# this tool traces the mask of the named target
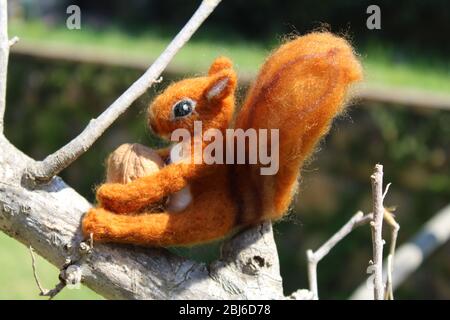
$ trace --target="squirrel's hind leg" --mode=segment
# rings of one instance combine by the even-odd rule
[[[93,208],[89,210],[83,219],[82,227],[84,235],[88,236],[92,233],[94,241],[105,242],[129,243],[146,246],[165,246],[188,245],[205,242],[221,238],[228,234],[233,228],[235,224],[235,212],[230,208],[223,207],[222,210],[214,210],[217,208],[208,208],[207,203],[203,206],[197,204],[195,207],[191,205],[185,211],[178,213],[163,212],[161,213],[146,213],[131,215],[120,215],[101,208]]]

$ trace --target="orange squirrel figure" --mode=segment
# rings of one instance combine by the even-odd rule
[[[287,210],[297,187],[300,168],[303,162],[311,153],[319,139],[328,132],[333,118],[342,110],[349,85],[362,78],[362,68],[351,47],[345,40],[327,32],[318,32],[299,37],[284,44],[267,59],[260,72],[233,124],[234,106],[234,95],[237,79],[230,60],[222,57],[215,60],[206,76],[182,80],[168,87],[149,107],[149,125],[156,134],[168,138],[175,129],[184,128],[194,134],[194,121],[202,121],[203,130],[214,128],[224,132],[228,128],[279,129],[279,171],[274,175],[260,175],[261,164],[197,164],[190,162],[176,162],[163,167],[157,172],[125,184],[107,183],[98,188],[97,197],[100,207],[91,209],[83,219],[83,232],[87,235],[92,234],[95,241],[128,243],[150,246],[192,245],[224,237],[238,227],[251,225],[266,220],[275,220],[281,218]],[[158,213],[142,212],[143,208],[181,190],[187,186],[191,187],[192,201],[182,212],[162,212]]]

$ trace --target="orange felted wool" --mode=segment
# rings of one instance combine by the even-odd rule
[[[83,232],[87,235],[92,234],[96,241],[129,243],[152,246],[192,245],[224,237],[237,227],[255,224],[264,220],[281,218],[287,210],[297,186],[301,165],[310,154],[321,137],[328,132],[333,118],[342,110],[349,85],[362,78],[362,69],[351,47],[345,40],[330,33],[310,33],[292,40],[280,47],[267,59],[234,122],[234,128],[279,129],[279,171],[274,175],[260,175],[261,164],[196,164],[188,162],[171,163],[153,174],[125,184],[105,183],[97,190],[98,208],[91,209],[83,219]],[[216,59],[210,68],[207,76],[182,80],[168,87],[149,107],[149,125],[153,131],[167,139],[176,128],[183,128],[194,134],[194,121],[202,121],[203,132],[213,127],[223,132],[231,126],[234,109],[234,93],[236,86],[236,75],[229,59],[223,57]],[[142,213],[142,209],[186,187],[190,187],[192,200],[182,212]]]

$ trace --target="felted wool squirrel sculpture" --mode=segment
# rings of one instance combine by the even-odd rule
[[[149,246],[192,245],[222,238],[238,228],[255,224],[265,220],[278,220],[285,214],[297,188],[300,169],[305,159],[311,154],[320,138],[328,132],[333,118],[340,113],[346,100],[346,94],[350,84],[362,78],[362,68],[351,47],[346,40],[327,32],[315,32],[296,38],[284,44],[271,54],[263,65],[240,110],[233,121],[235,102],[236,74],[229,59],[222,57],[215,60],[206,76],[182,80],[171,85],[153,101],[148,110],[148,121],[151,129],[162,137],[168,138],[175,129],[183,128],[194,134],[194,121],[201,121],[203,130],[214,128],[224,133],[227,128],[242,129],[279,129],[279,171],[273,175],[260,175],[261,164],[213,164],[186,162],[170,163],[154,173],[127,183],[105,183],[97,189],[98,207],[90,209],[83,219],[82,228],[86,236],[92,234],[95,241],[128,243]],[[144,208],[188,186],[190,190],[191,202],[181,211],[146,212]],[[164,157],[168,157],[169,150],[157,150]],[[203,142],[203,148],[209,143]]]

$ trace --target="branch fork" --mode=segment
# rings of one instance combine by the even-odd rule
[[[170,43],[160,56],[156,60],[145,72],[142,76],[138,79],[120,96],[97,118],[90,122],[86,128],[75,138],[67,144],[43,160],[32,163],[26,170],[24,179],[32,184],[47,183],[56,175],[68,166],[91,147],[94,143],[116,119],[128,109],[132,103],[149,89],[155,83],[159,83],[162,79],[160,76],[175,55],[187,42],[204,21],[222,0],[203,0],[197,10],[187,23]]]
[[[376,300],[393,299],[393,288],[392,284],[393,262],[398,231],[400,227],[389,210],[385,209],[383,203],[391,184],[389,183],[383,192],[382,188],[383,180],[383,165],[377,164],[371,177],[372,190],[373,196],[373,212],[365,215],[360,211],[355,214],[349,221],[316,251],[307,250],[308,272],[309,287],[314,299],[318,300],[317,269],[317,265],[330,251],[333,248],[357,227],[369,223],[371,227],[372,233],[373,259],[369,261],[370,268],[373,272],[374,276],[374,296]],[[383,249],[384,241],[382,238],[382,226],[384,216],[387,222],[392,228],[391,243],[388,259],[388,265],[386,287],[383,283]]]

